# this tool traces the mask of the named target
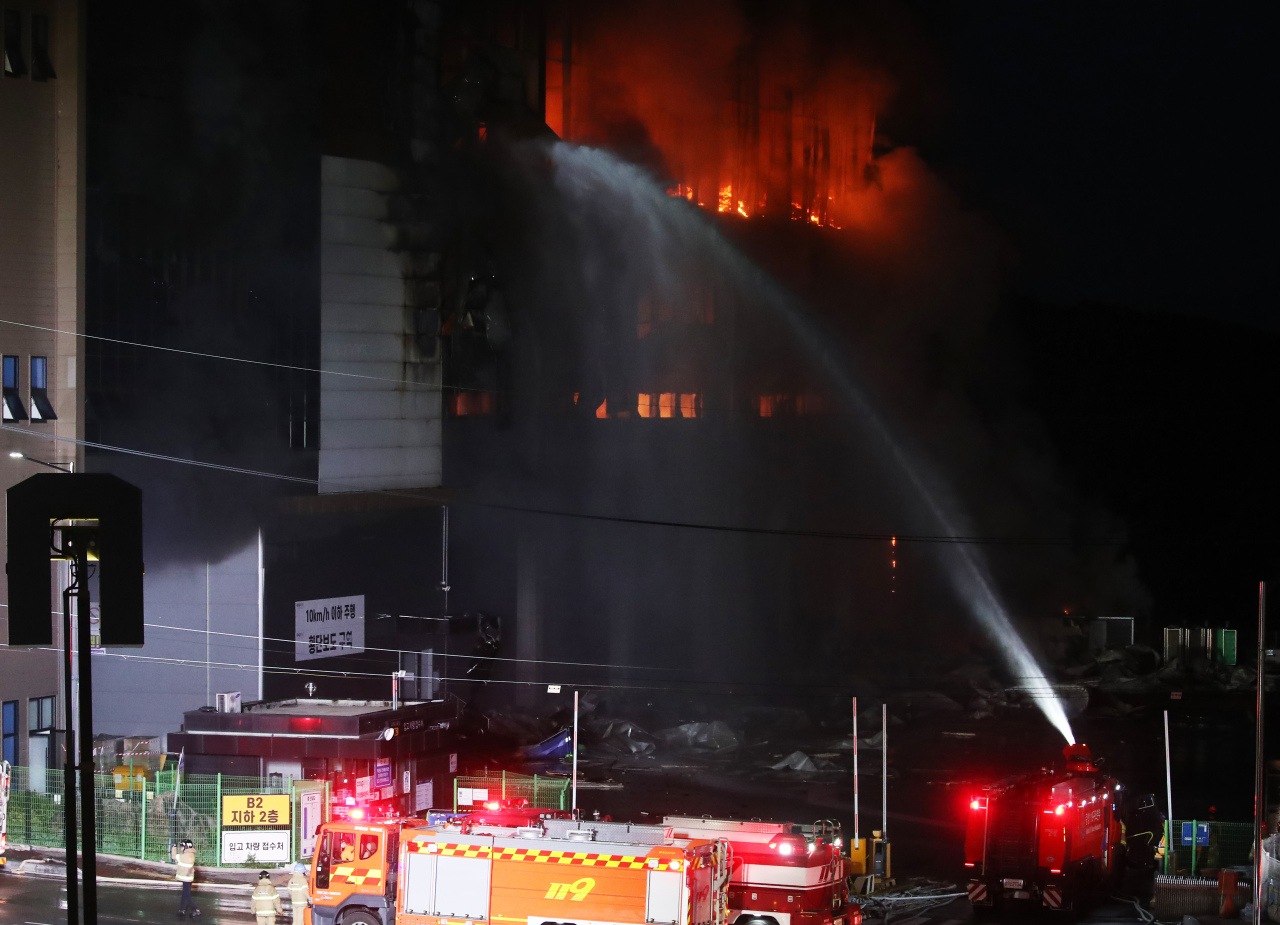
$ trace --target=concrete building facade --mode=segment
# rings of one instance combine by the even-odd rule
[[[3,19],[4,72],[0,79],[0,254],[0,346],[4,367],[3,423],[0,432],[0,490],[46,469],[39,461],[67,469],[82,467],[83,409],[84,236],[85,186],[82,6],[75,0],[21,0],[4,6]],[[0,699],[3,706],[3,758],[16,765],[32,765],[34,776],[55,765],[62,711],[60,660],[53,650],[8,650],[8,607],[0,607]],[[0,601],[7,601],[7,578],[0,574]]]

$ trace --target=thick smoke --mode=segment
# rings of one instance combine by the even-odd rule
[[[831,210],[819,214],[801,192],[779,213],[769,158],[741,173],[741,148],[707,103],[740,72],[752,46],[762,96],[813,100],[814,119],[849,137],[887,102],[891,79],[848,63],[797,23],[782,32],[789,57],[810,62],[799,76],[771,67],[773,48],[746,18],[723,6],[716,15],[703,10],[673,34],[615,12],[582,29],[572,135],[618,151],[648,171],[648,176],[583,148],[518,154],[508,175],[509,193],[494,238],[517,320],[516,390],[508,435],[472,433],[452,475],[484,497],[545,508],[715,524],[882,533],[961,533],[1016,538],[1123,537],[1118,523],[1076,497],[1035,420],[1019,405],[1016,354],[990,332],[1013,253],[998,231],[956,199],[910,148],[885,150],[868,139],[844,150],[866,161],[839,186],[828,172],[802,170],[803,145],[792,132],[791,192],[825,182]],[[817,652],[865,671],[865,654],[876,651],[879,670],[914,664],[921,650],[935,649],[927,665],[983,647],[960,616],[966,609],[991,610],[1018,624],[1074,609],[1132,613],[1146,602],[1128,563],[1107,546],[1012,544],[985,550],[987,561],[926,546],[876,547],[535,519],[545,571],[580,591],[580,601],[545,592],[555,605],[556,655],[608,651],[615,660],[658,663],[738,677],[753,667],[783,664],[799,678]],[[833,400],[831,379],[766,307],[754,282],[718,257],[709,228],[727,176],[755,176],[757,196],[719,220],[721,232],[805,303],[835,356],[849,356],[872,403],[886,410],[949,530],[894,464]],[[721,403],[696,424],[638,422],[637,393],[693,390],[719,384]],[[635,343],[655,305],[701,306],[709,297],[715,306],[714,335],[670,309],[668,333],[653,349]],[[761,422],[759,396],[786,393],[792,407],[825,390],[824,414]],[[679,222],[658,218],[648,199],[664,187],[689,214]],[[1027,683],[1035,660],[1024,650],[1011,654],[1013,680]],[[901,632],[903,617],[914,626],[908,645]],[[589,104],[599,97],[610,101],[603,115]],[[697,649],[720,655],[709,669]],[[698,57],[681,53],[686,43],[705,49]],[[851,112],[831,101],[854,99]]]

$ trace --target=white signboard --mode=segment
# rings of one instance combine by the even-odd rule
[[[302,661],[365,652],[365,599],[363,595],[295,602],[295,661]]]
[[[364,776],[356,778],[355,785],[355,795],[357,800],[368,800],[372,789],[373,776]]]
[[[431,809],[433,802],[433,780],[421,782],[416,785],[415,791],[414,812]]]
[[[221,857],[221,864],[264,863],[286,862],[291,860],[291,833],[288,829],[275,831],[250,831],[246,832],[226,831],[222,832]]]
[[[300,847],[299,856],[304,858],[313,857],[316,843],[316,829],[323,820],[323,792],[317,789],[301,791],[299,795],[300,807]]]

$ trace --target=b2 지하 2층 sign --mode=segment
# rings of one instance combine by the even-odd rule
[[[363,595],[295,602],[295,660],[300,661],[365,652],[365,599]]]

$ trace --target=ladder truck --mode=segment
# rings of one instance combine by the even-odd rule
[[[824,820],[808,825],[701,817],[667,816],[663,821],[677,837],[726,839],[731,851],[728,925],[862,925],[861,907],[855,902],[850,902],[845,861],[841,854],[843,841],[839,822]]]
[[[1096,897],[1119,878],[1124,868],[1123,830],[1120,815],[1122,784],[1098,769],[1086,745],[1073,745],[1065,747],[1066,769],[1048,769],[1005,779],[972,796],[969,805],[964,864],[968,877],[968,895],[977,915],[1033,905],[1057,911],[1074,909]]]
[[[319,828],[309,881],[308,925],[658,925],[728,925],[729,847],[722,839],[675,837],[670,826],[636,825],[568,819],[540,819],[537,824],[512,827],[466,823],[435,826],[419,818],[363,824],[351,821],[325,823]]]

